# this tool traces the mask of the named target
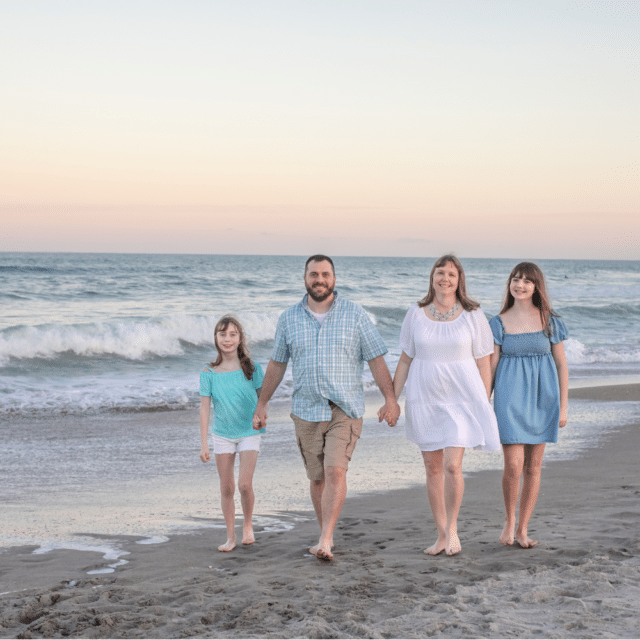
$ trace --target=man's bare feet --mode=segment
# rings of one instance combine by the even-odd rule
[[[438,555],[445,550],[446,542],[446,538],[438,537],[437,541],[432,545],[423,551],[428,555]]]
[[[530,539],[526,533],[524,534],[517,534],[515,539],[519,546],[523,548],[531,548],[537,545],[539,541]]]
[[[234,538],[232,539],[227,539],[226,543],[222,545],[218,546],[218,551],[223,552],[229,552],[233,550],[236,546],[236,539]]]
[[[461,545],[456,531],[452,531],[448,533],[445,549],[446,555],[450,556],[455,555],[461,551]]]
[[[514,544],[514,526],[510,526],[506,521],[504,527],[499,539],[502,544],[510,546]]]
[[[254,543],[255,539],[253,530],[251,526],[247,527],[243,527],[243,532],[242,545],[250,545]]]

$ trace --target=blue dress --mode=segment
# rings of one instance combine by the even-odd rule
[[[494,392],[494,405],[502,444],[536,444],[557,442],[560,412],[560,398],[557,371],[551,352],[551,345],[565,340],[568,336],[567,328],[561,319],[551,316],[549,320],[551,336],[547,337],[543,331],[515,334],[506,333],[500,316],[494,316],[490,322],[495,344],[501,345],[501,354],[496,373]]]

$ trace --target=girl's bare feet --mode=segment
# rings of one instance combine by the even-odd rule
[[[255,540],[253,529],[251,525],[243,527],[243,532],[242,545],[249,545],[254,544]]]
[[[499,539],[502,544],[510,546],[514,544],[514,525],[509,525],[506,521],[504,527]]]
[[[446,555],[450,556],[455,555],[461,551],[461,545],[456,531],[451,531],[447,538],[447,542],[445,547],[445,551]]]
[[[445,550],[446,544],[446,537],[438,537],[437,541],[431,546],[424,550],[424,553],[428,555],[437,555],[441,553]]]
[[[236,546],[236,540],[237,539],[233,538],[234,539],[228,538],[225,544],[218,546],[218,551],[223,552],[229,552],[233,550]]]

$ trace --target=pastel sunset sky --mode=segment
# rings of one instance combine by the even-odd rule
[[[640,1],[543,0],[5,0],[0,3],[0,140],[0,251],[74,251],[123,252],[436,256],[453,249],[460,257],[640,259]]]

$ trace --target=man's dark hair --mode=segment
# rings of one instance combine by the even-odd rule
[[[316,254],[308,258],[305,264],[305,273],[306,275],[309,263],[313,262],[317,262],[328,261],[331,265],[334,276],[335,276],[335,269],[334,264],[331,258],[325,255],[320,254]]]

